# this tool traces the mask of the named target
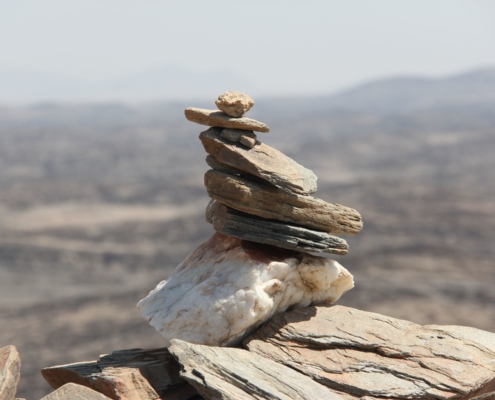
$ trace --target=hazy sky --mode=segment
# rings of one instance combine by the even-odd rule
[[[47,73],[63,77],[97,81],[104,81],[172,66],[196,73],[228,71],[253,84],[259,94],[296,94],[328,92],[370,79],[395,75],[445,75],[485,66],[495,66],[495,1],[459,0],[413,0],[279,1],[229,1],[57,0],[0,0],[0,71],[22,71]]]

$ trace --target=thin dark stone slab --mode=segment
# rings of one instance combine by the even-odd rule
[[[346,255],[348,251],[348,245],[345,240],[329,234],[325,232],[316,231],[297,226],[291,225],[281,222],[256,217],[230,208],[212,199],[206,210],[206,220],[214,226],[215,230],[226,235],[259,243],[267,244],[283,248],[294,250],[312,252],[322,252],[340,255]]]

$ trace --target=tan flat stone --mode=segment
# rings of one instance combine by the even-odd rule
[[[283,190],[301,194],[310,194],[316,192],[317,188],[317,177],[312,171],[299,164],[279,151],[263,143],[257,145],[250,149],[238,143],[231,142],[221,137],[221,130],[218,128],[211,128],[200,134],[200,139],[207,153],[213,156],[219,162],[252,175],[258,177]]]
[[[237,210],[264,218],[292,223],[305,227],[330,233],[355,235],[359,233],[363,226],[361,215],[354,209],[337,204],[331,204],[317,198],[285,192],[273,187],[255,182],[244,177],[236,176],[213,170],[208,170],[205,175],[205,185],[209,196],[219,202]]]
[[[208,110],[196,108],[186,108],[185,113],[186,118],[191,121],[203,125],[237,129],[241,129],[262,132],[269,132],[269,127],[264,123],[245,117],[238,118],[232,117],[221,111],[215,110]]]

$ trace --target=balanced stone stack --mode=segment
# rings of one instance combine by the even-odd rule
[[[353,287],[353,276],[338,262],[311,254],[321,252],[344,255],[349,251],[347,241],[335,235],[343,234],[356,235],[362,228],[361,216],[356,210],[337,204],[331,204],[312,196],[317,190],[317,176],[281,152],[259,141],[257,134],[270,131],[266,124],[243,116],[255,104],[249,96],[236,92],[227,92],[219,97],[216,104],[220,111],[194,108],[186,108],[185,115],[188,120],[211,127],[201,133],[199,137],[208,155],[206,161],[211,168],[205,175],[205,185],[211,201],[206,210],[206,217],[216,231],[214,235],[190,254],[177,268],[169,279],[160,283],[148,296],[139,302],[138,307],[145,318],[165,337],[168,346],[173,338],[199,344],[229,346],[238,344],[260,324],[289,308],[307,307],[313,304],[333,304],[344,293]]]
[[[184,110],[188,120],[213,127],[200,134],[200,139],[208,155],[205,162],[212,168],[205,175],[205,185],[211,200],[205,216],[218,232],[242,239],[300,251],[323,252],[344,255],[348,252],[347,242],[334,234],[345,234],[356,235],[362,228],[361,216],[356,210],[337,204],[331,204],[311,196],[317,189],[317,178],[314,173],[277,150],[259,141],[255,132],[269,132],[268,125],[243,116],[255,104],[249,96],[236,92],[227,92],[219,97],[216,104],[221,111],[214,111],[191,108]]]

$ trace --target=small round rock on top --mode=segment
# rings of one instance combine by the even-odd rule
[[[218,109],[224,112],[228,115],[232,117],[241,117],[254,106],[254,102],[252,98],[246,94],[235,91],[228,91],[219,96],[217,101],[214,103],[217,105]]]

